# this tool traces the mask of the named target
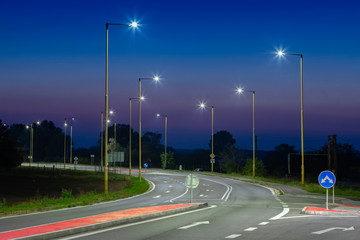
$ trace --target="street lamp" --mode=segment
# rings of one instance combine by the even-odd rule
[[[240,94],[244,92],[248,92],[252,93],[253,99],[253,177],[255,177],[255,91],[253,90],[244,90],[241,88],[237,88],[236,91],[239,95]]]
[[[211,142],[211,152],[210,156],[211,160],[210,159],[211,163],[211,172],[213,172],[214,158],[215,157],[214,152],[213,146],[214,140],[214,135],[213,131],[214,125],[214,106],[210,107],[212,108],[212,113],[211,117],[212,121],[212,125]],[[206,108],[206,104],[204,102],[200,102],[199,104],[199,108],[201,109],[205,109]]]
[[[164,169],[166,169],[167,163],[167,125],[168,119],[166,114],[164,118],[165,130],[165,136],[164,155],[165,153],[164,158]],[[161,116],[159,113],[155,116],[160,117],[161,117]]]
[[[65,170],[66,158],[66,135],[67,119],[75,120],[73,119],[75,118],[65,118],[64,123],[64,168]],[[71,147],[72,143],[72,122],[71,125],[71,129],[70,146],[70,163],[72,162],[71,157],[72,159],[72,145]]]
[[[29,128],[28,124],[26,127],[28,130],[30,127],[30,147],[29,151],[30,153],[28,159],[29,157],[29,165],[30,167],[34,160],[33,151],[33,135],[34,131],[33,127],[33,123],[31,123]],[[39,125],[40,125],[40,121],[37,121],[36,124]],[[6,126],[5,123],[4,126]]]
[[[108,152],[107,154],[108,144],[108,29],[109,25],[113,25],[126,26],[130,27],[134,29],[138,27],[138,23],[134,21],[132,23],[128,24],[108,23],[106,23],[106,65],[105,88],[105,150],[104,148],[105,154],[105,163],[104,184],[104,191],[107,195],[108,191],[108,173],[107,158]]]
[[[300,73],[301,91],[301,152],[302,156],[301,167],[301,177],[302,185],[304,185],[304,119],[303,100],[303,56],[302,54],[294,53],[287,53],[281,50],[280,49],[277,53],[278,56],[281,57],[285,55],[299,56],[300,58]]]
[[[139,78],[139,180],[141,183],[141,103],[144,98],[141,94],[141,81],[144,80],[151,80],[157,82],[161,79],[160,78],[159,76],[155,76],[152,78]]]
[[[129,176],[131,176],[131,171],[132,155],[131,157],[132,153],[131,145],[132,141],[132,136],[131,119],[131,101],[134,99],[140,99],[138,98],[129,98]]]

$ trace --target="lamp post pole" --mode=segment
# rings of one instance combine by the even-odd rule
[[[72,125],[71,123],[70,130],[71,130],[70,133],[70,164],[72,164]]]
[[[131,149],[131,144],[132,140],[131,139],[132,135],[131,126],[131,102],[132,98],[129,98],[129,176],[131,176],[131,158],[132,160],[131,154],[132,150]]]
[[[101,173],[103,169],[103,139],[104,141],[103,136],[103,129],[104,125],[103,120],[104,122],[103,112],[101,112],[101,143],[100,156],[101,154],[100,158],[101,168]]]
[[[30,126],[28,124],[26,127],[28,130],[30,127],[30,132],[29,134],[30,138],[29,141],[30,139],[29,154],[28,158],[29,160],[29,164],[30,168],[33,162],[33,124],[30,124]]]
[[[212,131],[211,140],[212,138],[211,143],[211,153],[213,156],[214,152],[213,146],[214,144],[214,135],[213,131],[214,125],[214,106],[212,106]],[[214,164],[212,160],[211,165],[211,172],[213,172],[213,166]]]
[[[293,53],[287,53],[282,51],[278,51],[277,54],[279,56],[287,55],[298,56],[300,57],[300,74],[301,94],[301,180],[303,186],[304,184],[304,118],[303,99],[303,54]]]
[[[66,130],[67,122],[65,117],[64,128],[64,168],[65,170],[66,158]]]
[[[141,156],[141,78],[139,78],[139,179],[141,183],[141,159],[142,161]]]
[[[167,161],[167,123],[168,119],[166,114],[165,116],[165,157],[164,155],[165,163],[165,167],[166,169]]]
[[[247,92],[252,93],[253,100],[253,104],[252,108],[253,112],[253,144],[253,177],[255,177],[255,168],[256,166],[255,161],[256,157],[255,152],[255,91],[253,90],[244,90],[241,88],[237,88],[236,91],[239,94],[243,93],[244,91]]]
[[[253,99],[253,177],[255,177],[255,91],[252,91]]]
[[[132,110],[131,112],[132,104],[131,106],[132,99],[140,99],[138,98],[129,98],[129,175],[131,176],[132,159],[132,130],[131,125],[132,119],[131,121]]]
[[[214,143],[214,136],[213,132],[214,124],[214,106],[212,106],[211,109],[212,109],[211,120],[211,151],[210,158],[211,168],[211,172],[213,172],[213,166],[215,159],[213,143]],[[206,108],[206,104],[204,102],[200,102],[199,104],[199,108],[201,109],[205,109]]]
[[[107,23],[106,24],[106,55],[105,66],[106,70],[105,77],[105,150],[104,148],[105,156],[104,155],[105,160],[104,181],[104,191],[107,195],[108,191],[108,165],[107,167],[108,159],[108,152],[107,154],[108,148],[108,29],[109,25],[113,25],[130,26],[134,28],[135,28],[139,25],[135,22],[134,22],[130,24]]]
[[[158,81],[160,80],[158,76],[156,76],[152,78],[139,78],[139,180],[141,183],[141,162],[142,158],[141,153],[141,137],[142,139],[141,132],[141,104],[142,100],[141,89],[141,81],[144,80],[151,80]]]

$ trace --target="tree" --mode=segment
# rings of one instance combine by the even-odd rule
[[[215,155],[219,154],[228,148],[235,145],[236,141],[231,134],[227,131],[222,130],[214,134],[214,153]],[[210,138],[209,147],[211,150],[212,143]]]
[[[167,152],[166,155],[166,166],[165,163],[165,153],[163,152],[160,157],[161,157],[161,162],[163,170],[164,169],[173,169],[175,168],[174,153],[172,152]]]
[[[7,125],[3,124],[1,120],[0,121],[0,168],[10,169],[19,166],[23,162],[24,158],[24,154],[18,149],[17,145],[16,138],[12,138],[7,126]]]
[[[257,158],[255,160],[255,171],[257,176],[264,176],[266,175],[266,171],[264,163]],[[253,160],[252,158],[248,158],[245,165],[243,169],[243,174],[248,176],[252,176],[253,172]]]

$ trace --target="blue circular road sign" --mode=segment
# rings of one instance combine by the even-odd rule
[[[320,173],[318,179],[319,184],[324,188],[329,188],[333,187],[336,181],[336,178],[333,172],[327,170]]]
[[[147,168],[148,166],[147,162],[146,164],[145,162],[144,167]]]

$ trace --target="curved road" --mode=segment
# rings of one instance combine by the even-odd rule
[[[301,196],[276,196],[271,189],[237,180],[203,175],[199,174],[200,182],[198,188],[194,189],[192,202],[209,202],[209,207],[188,212],[177,214],[92,232],[66,237],[61,239],[184,239],[329,239],[357,239],[359,223],[359,217],[334,217],[299,215],[301,208],[305,206],[316,206],[322,203],[324,199]],[[185,177],[189,173],[177,173],[162,171],[143,173],[144,178],[153,183],[153,188],[150,192],[136,197],[88,206],[28,215],[4,218],[0,218],[0,232],[88,216],[133,208],[178,203],[189,203],[190,195],[184,184]],[[319,234],[319,231],[333,227],[334,229]]]

